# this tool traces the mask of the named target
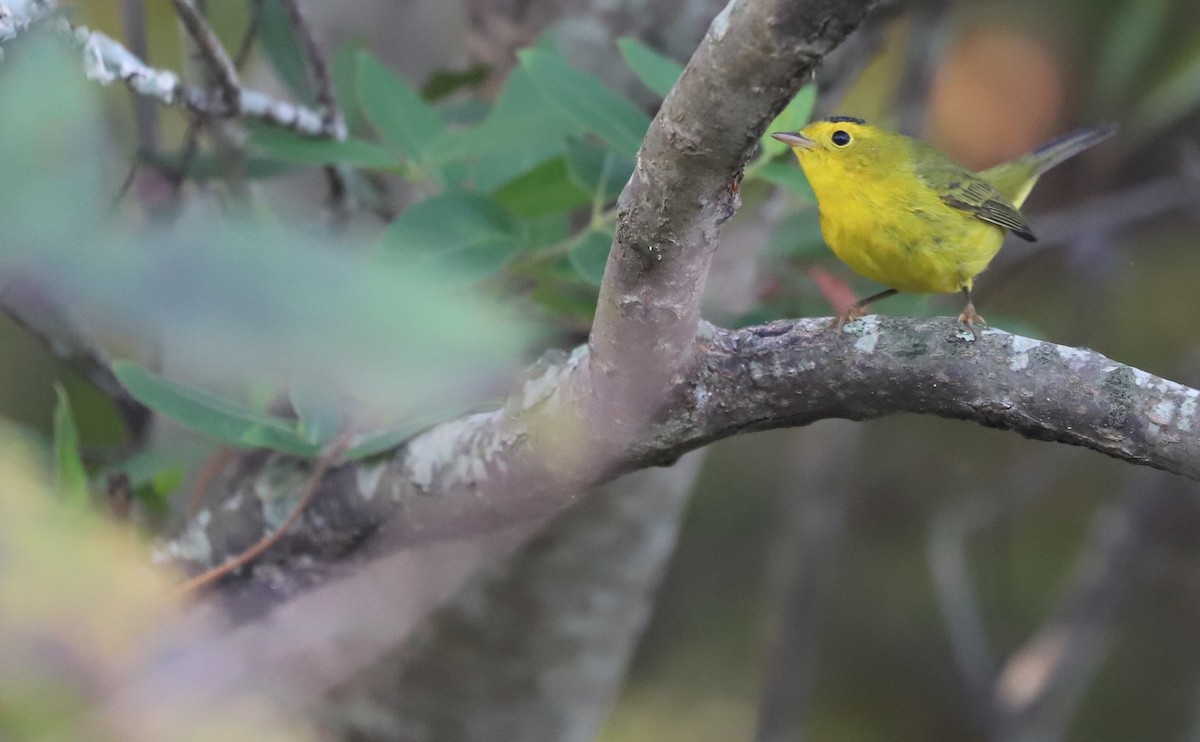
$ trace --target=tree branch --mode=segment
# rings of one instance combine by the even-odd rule
[[[948,318],[918,320],[870,316],[847,326],[842,334],[826,332],[827,318],[778,322],[734,331],[701,325],[698,362],[689,375],[676,379],[668,403],[603,470],[592,470],[590,480],[564,485],[561,479],[532,477],[534,456],[562,463],[563,421],[574,412],[564,408],[563,384],[588,358],[586,349],[537,365],[501,410],[472,415],[434,427],[384,459],[341,467],[328,475],[305,520],[308,525],[289,534],[270,559],[303,553],[334,558],[398,511],[388,530],[395,545],[486,532],[543,518],[574,502],[582,490],[633,470],[671,462],[687,451],[744,432],[810,424],[827,418],[871,419],[898,413],[930,414],[1013,430],[1029,438],[1083,446],[1112,457],[1200,479],[1200,392],[1111,360],[1098,353],[988,329],[977,342]],[[261,454],[243,461],[238,471],[227,474],[222,501],[168,547],[168,554],[198,566],[214,563],[240,551],[276,525],[263,516],[263,501],[282,508],[306,474],[308,463],[287,456]]]

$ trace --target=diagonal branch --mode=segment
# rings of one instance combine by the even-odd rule
[[[203,59],[212,80],[224,99],[232,114],[237,115],[241,97],[241,85],[234,61],[229,55],[224,46],[204,16],[190,0],[173,0],[178,15],[189,36],[196,45],[199,55]]]

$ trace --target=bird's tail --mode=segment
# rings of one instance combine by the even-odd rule
[[[1036,177],[1076,154],[1101,142],[1113,135],[1116,130],[1115,124],[1096,127],[1082,128],[1061,136],[1034,150],[1023,157],[1032,167],[1032,175]]]
[[[1048,170],[1080,152],[1097,144],[1113,135],[1117,129],[1113,124],[1094,127],[1082,128],[1059,137],[1012,161],[984,171],[980,175],[1008,197],[1016,206],[1020,207],[1039,176]]]

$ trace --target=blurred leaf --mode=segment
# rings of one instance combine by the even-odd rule
[[[477,86],[487,79],[490,69],[487,65],[476,63],[464,70],[436,70],[427,79],[420,92],[424,100],[435,101],[463,89]]]
[[[79,510],[85,509],[89,501],[88,479],[79,448],[79,438],[72,414],[69,399],[63,385],[56,383],[55,388],[57,400],[54,412],[54,455],[57,487],[59,494],[65,504],[72,508]]]
[[[1148,136],[1168,126],[1195,109],[1200,103],[1200,43],[1196,43],[1165,77],[1149,87],[1134,118],[1135,131],[1142,137]]]
[[[449,269],[463,278],[474,279],[489,275],[499,269],[509,257],[523,247],[522,232],[519,222],[496,201],[480,195],[459,191],[451,191],[431,197],[410,207],[395,220],[384,235],[380,251],[380,257],[401,265],[434,265]]]
[[[380,170],[394,170],[402,166],[389,150],[369,142],[352,139],[341,141],[304,136],[272,126],[248,124],[250,135],[249,144],[280,161],[296,165],[313,166],[341,163],[357,167]]]
[[[167,379],[130,362],[118,361],[113,364],[113,373],[134,398],[159,413],[169,417],[185,427],[237,447],[263,447],[303,456],[316,456],[320,451],[320,446],[310,443],[299,434],[295,423],[243,406],[232,401]]]
[[[523,68],[549,103],[567,115],[580,127],[596,135],[616,151],[631,155],[637,151],[650,122],[649,118],[630,101],[605,87],[595,78],[570,67],[565,57],[555,52],[539,49],[526,49],[518,53]]]
[[[517,217],[530,218],[568,212],[591,201],[590,194],[578,187],[568,173],[566,158],[559,157],[548,161],[500,187],[493,194],[494,198]]]
[[[367,118],[378,135],[393,148],[415,161],[426,162],[435,141],[441,136],[443,127],[437,115],[408,84],[364,50],[358,56],[357,84],[359,102]]]
[[[330,442],[341,430],[343,417],[335,396],[328,395],[325,390],[319,390],[311,386],[292,383],[289,393],[289,402],[299,418],[299,431],[308,443],[322,446]]]
[[[613,240],[612,232],[591,231],[572,246],[569,256],[570,263],[580,277],[592,285],[599,286],[602,281],[606,264]]]
[[[129,478],[135,497],[154,507],[164,504],[167,497],[181,485],[188,465],[195,463],[213,452],[214,446],[206,439],[197,438],[184,443],[158,444],[139,451],[116,463],[105,466],[94,473],[91,479],[91,487],[103,491],[110,476],[121,473]]]
[[[767,162],[758,167],[748,171],[748,175],[765,180],[775,185],[780,186],[812,203],[816,203],[816,198],[801,167],[789,158],[789,161]]]
[[[338,105],[341,111],[348,131],[354,133],[362,131],[365,123],[365,116],[359,101],[357,80],[358,70],[358,56],[367,48],[362,40],[355,40],[341,46],[330,63],[330,73]]]
[[[611,202],[619,196],[626,183],[632,175],[635,165],[633,158],[594,146],[584,142],[575,141],[568,144],[567,153],[567,167],[572,181],[580,188],[591,194],[603,203]]]
[[[393,426],[377,430],[363,432],[352,437],[343,458],[348,461],[370,457],[392,449],[425,430],[439,424],[471,413],[497,409],[503,403],[495,401],[437,411]]]
[[[1112,110],[1123,98],[1158,47],[1171,4],[1171,0],[1125,0],[1110,20],[1106,37],[1099,50],[1100,54],[1097,68],[1093,73],[1097,106],[1103,110]]]
[[[259,40],[269,59],[276,74],[294,96],[305,104],[311,105],[315,100],[315,93],[310,80],[305,56],[295,37],[286,12],[278,0],[265,0],[262,7],[258,31]]]
[[[810,121],[816,100],[817,88],[816,83],[809,83],[799,90],[792,100],[766,130],[761,140],[763,155],[768,158],[773,158],[783,153],[790,151],[787,145],[771,137],[770,133],[781,131],[794,132],[802,128]]]
[[[624,60],[642,83],[652,91],[663,97],[667,95],[683,72],[683,67],[673,60],[658,53],[634,37],[623,37],[616,42]]]

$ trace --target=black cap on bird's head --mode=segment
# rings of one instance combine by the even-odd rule
[[[844,148],[854,140],[853,132],[859,131],[854,127],[869,127],[864,119],[851,116],[831,116],[811,123],[799,131],[793,132],[774,132],[770,136],[796,149],[798,154],[801,150],[817,150],[831,145],[835,148]]]

